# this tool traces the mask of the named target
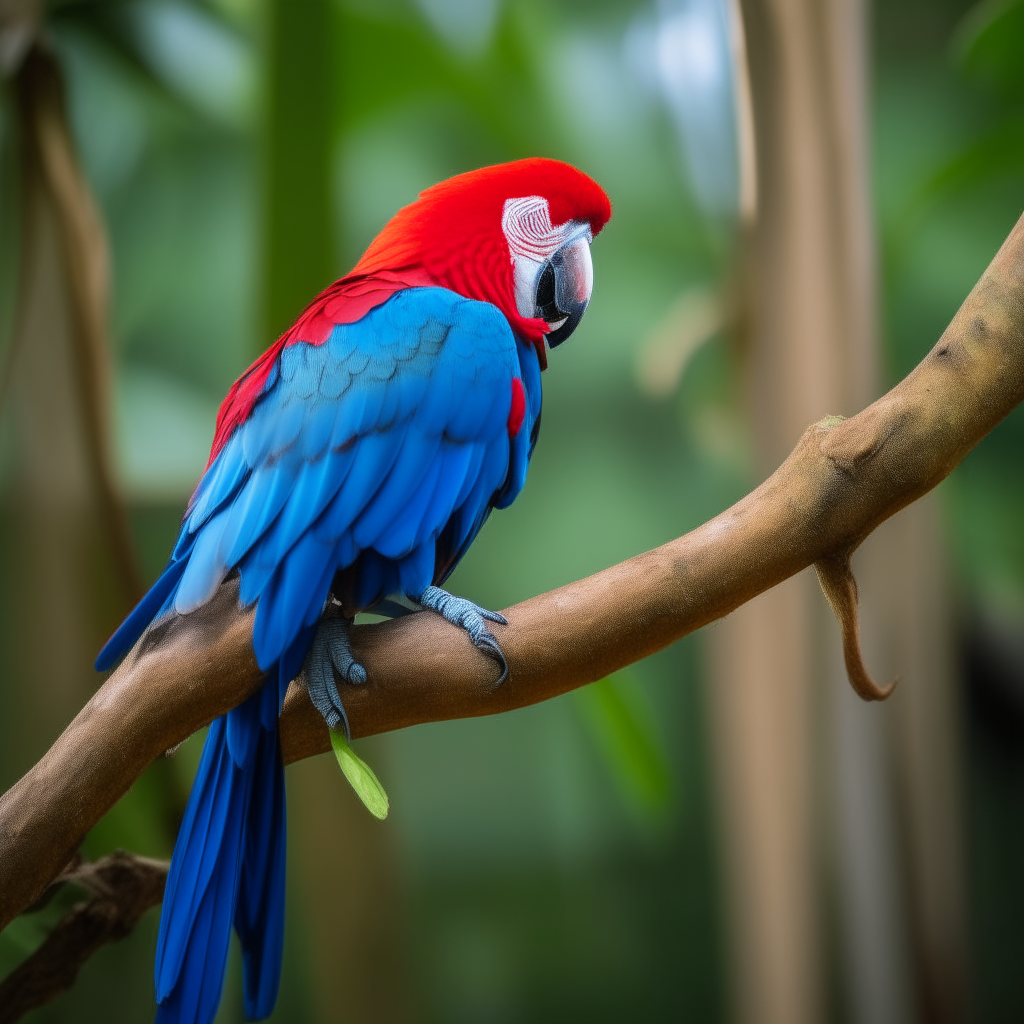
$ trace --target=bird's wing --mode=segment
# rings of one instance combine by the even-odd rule
[[[369,603],[399,589],[414,596],[433,580],[436,538],[450,522],[459,535],[475,530],[508,475],[510,444],[507,426],[515,381],[521,376],[516,343],[506,319],[497,308],[436,287],[402,290],[357,323],[337,326],[323,345],[295,344],[285,348],[249,418],[237,428],[200,482],[186,515],[169,571],[186,562],[163,608],[185,613],[208,601],[229,571],[239,569],[242,604],[258,603],[253,646],[264,669],[279,660],[317,622],[336,572],[357,565],[354,600]]]

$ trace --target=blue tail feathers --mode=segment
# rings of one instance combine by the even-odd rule
[[[284,778],[280,747],[275,733],[262,732],[256,752],[255,776],[257,784],[250,804],[234,923],[243,948],[244,998],[246,1017],[251,1020],[260,1020],[270,1015],[276,1001],[281,970],[284,928],[286,832]]]
[[[285,866],[285,808],[283,766],[276,730],[278,691],[272,679],[254,697],[211,724],[173,855],[160,922],[155,973],[158,1024],[210,1024],[217,1015],[233,925],[243,946],[245,1009],[249,1020],[268,1017],[276,1001],[283,945]]]

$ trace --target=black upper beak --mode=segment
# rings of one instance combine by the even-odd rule
[[[593,282],[593,272],[589,246],[589,235],[579,235],[560,248],[546,264],[538,280],[536,296],[537,315],[543,318],[552,328],[545,336],[552,349],[567,339],[579,325],[590,299]]]

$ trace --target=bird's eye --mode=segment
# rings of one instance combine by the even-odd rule
[[[538,281],[536,296],[536,305],[537,315],[550,323],[563,318],[564,314],[559,311],[556,304],[556,287],[555,270],[550,260],[545,266]]]

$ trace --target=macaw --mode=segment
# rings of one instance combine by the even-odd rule
[[[366,681],[349,644],[349,625],[360,610],[432,610],[460,627],[507,672],[503,653],[486,623],[503,617],[440,589],[494,508],[507,508],[523,487],[541,421],[541,377],[548,351],[572,335],[589,303],[594,279],[589,245],[611,216],[610,200],[594,180],[566,163],[535,157],[462,174],[428,188],[389,221],[350,273],[327,288],[234,384],[219,409],[209,463],[187,507],[175,548],[162,575],[99,653],[97,669],[111,668],[154,621],[195,610],[208,601],[229,574],[237,574],[240,604],[256,606],[251,643],[266,682],[258,693],[211,724],[173,853],[159,929],[155,973],[158,1024],[211,1023],[221,996],[232,925],[242,940],[245,1014],[256,1021],[270,1015],[277,997],[283,944],[285,857],[284,778],[276,724],[287,685],[298,675],[330,728],[349,727],[338,686]]]

